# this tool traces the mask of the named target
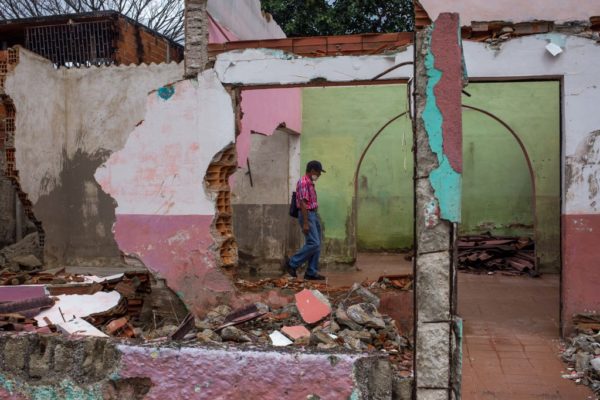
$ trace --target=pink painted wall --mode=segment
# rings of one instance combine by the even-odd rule
[[[185,348],[180,349],[119,346],[122,355],[119,376],[123,378],[146,377],[152,380],[153,385],[145,399],[216,399],[239,400],[254,399],[277,400],[305,400],[309,395],[314,394],[325,400],[349,399],[353,390],[353,365],[363,354],[317,354],[290,352],[252,351],[236,351],[229,349]]]
[[[116,220],[113,230],[117,244],[122,251],[138,255],[148,268],[166,279],[168,286],[180,296],[191,311],[201,316],[211,306],[221,302],[227,303],[235,292],[232,283],[216,262],[211,227],[215,212],[215,198],[204,189],[205,174],[214,156],[234,141],[235,124],[231,98],[210,69],[200,75],[197,81],[185,80],[148,95],[145,119],[129,136],[125,147],[111,156],[95,175],[97,182],[117,201]]]
[[[302,88],[287,88],[285,89],[265,89],[243,90],[241,105],[243,115],[241,123],[241,132],[236,141],[236,146],[238,154],[238,165],[245,166],[250,148],[250,136],[252,132],[270,135],[283,123],[286,127],[301,134],[302,126]]]
[[[210,18],[209,21],[209,43],[223,43],[231,41],[236,41],[240,39],[232,32],[228,29],[217,23],[214,19]]]
[[[600,312],[600,249],[599,245],[600,229],[600,214],[572,214],[563,216],[563,251],[562,300],[563,332],[568,335],[572,330],[572,318],[574,314],[588,312]]]

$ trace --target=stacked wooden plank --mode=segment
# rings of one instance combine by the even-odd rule
[[[482,273],[497,271],[510,275],[519,275],[527,273],[531,275],[537,275],[535,271],[535,252],[534,243],[531,238],[510,236],[493,236],[488,234],[484,235],[463,236],[459,239],[457,244],[458,248],[458,257],[459,269],[469,272]]]

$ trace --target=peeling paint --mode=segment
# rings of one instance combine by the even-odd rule
[[[443,116],[438,104],[438,100],[435,93],[435,89],[442,79],[442,72],[435,67],[435,57],[430,45],[425,60],[425,62],[428,78],[426,93],[427,98],[422,118],[429,138],[430,149],[437,155],[438,165],[430,174],[430,181],[439,202],[440,216],[444,219],[454,222],[459,222],[460,218],[461,196],[460,198],[461,182],[461,176],[457,171],[453,169],[447,156],[444,152],[444,142],[445,138],[443,132]]]
[[[168,85],[160,88],[157,91],[158,96],[164,100],[167,100],[171,98],[175,93],[175,86],[173,85]]]

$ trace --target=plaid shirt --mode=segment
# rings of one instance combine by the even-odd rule
[[[307,210],[316,210],[318,207],[317,196],[314,184],[311,179],[308,175],[304,175],[297,183],[296,200],[298,208],[301,208],[301,201],[305,200]]]

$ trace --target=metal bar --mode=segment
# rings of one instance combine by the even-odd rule
[[[399,64],[393,66],[387,69],[381,73],[377,75],[373,78],[370,80],[376,80],[385,75],[403,66],[408,65],[412,65],[415,63],[412,61],[406,61],[408,62],[403,62]]]

